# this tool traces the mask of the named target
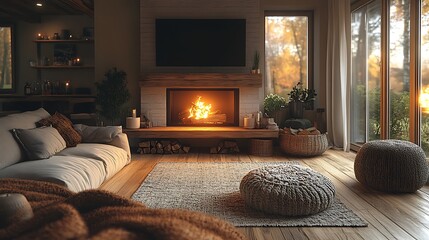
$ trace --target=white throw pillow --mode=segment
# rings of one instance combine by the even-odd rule
[[[81,124],[76,124],[72,127],[82,136],[82,142],[85,143],[108,143],[112,141],[118,134],[122,133],[122,126],[109,126],[103,127],[89,126]]]
[[[128,160],[131,160],[131,152],[127,135],[125,133],[121,133],[114,137],[112,141],[107,143],[107,144],[115,146],[123,149],[127,152]]]

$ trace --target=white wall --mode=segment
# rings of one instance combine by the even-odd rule
[[[286,11],[309,10],[314,12],[314,87],[318,94],[315,104],[315,108],[326,108],[326,60],[327,0],[220,0],[216,1],[204,0],[186,0],[180,1],[158,0],[140,0],[140,74],[155,72],[248,72],[251,66],[253,53],[257,50],[261,53],[261,58],[264,58],[264,17],[265,11]],[[155,67],[155,51],[154,26],[155,18],[245,18],[247,22],[247,36],[246,67],[228,68],[217,67],[215,68]],[[141,89],[141,112],[155,117],[156,122],[163,126],[165,120],[165,110],[157,107],[165,106],[165,100],[160,100],[161,96],[165,97],[165,88],[155,89]],[[265,94],[264,88],[240,90],[241,101],[240,106],[240,118],[246,113],[256,111],[261,108]],[[265,68],[261,63],[262,74]],[[151,108],[151,104],[157,108]],[[306,116],[311,118],[312,114]],[[151,98],[155,93],[156,97]]]
[[[261,51],[259,48],[260,43],[263,38],[260,34],[261,20],[258,0],[190,0],[182,1],[160,0],[140,0],[140,40],[141,47],[140,62],[141,74],[157,72],[190,73],[200,72],[243,73],[250,73],[253,55],[256,50]],[[225,18],[246,19],[246,67],[156,67],[155,60],[155,18],[185,18],[218,19]],[[141,112],[149,118],[155,125],[162,126],[166,125],[166,87],[152,88],[145,87],[141,89]],[[247,114],[256,112],[260,109],[261,97],[263,100],[263,88],[240,88],[239,92],[240,98],[239,112],[240,122],[241,126],[243,117]]]

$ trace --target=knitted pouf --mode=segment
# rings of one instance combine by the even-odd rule
[[[250,171],[242,180],[240,184],[240,192],[242,197],[247,205],[255,209],[268,213],[289,216],[297,216],[314,214],[322,211],[330,207],[334,199],[335,193],[335,188],[331,181],[326,177],[308,168],[296,165],[291,165],[287,164],[280,166],[269,166]]]
[[[425,152],[417,145],[408,141],[396,140],[376,140],[364,144],[357,154],[355,160],[354,167],[355,175],[358,181],[364,185],[380,191],[391,192],[414,192],[422,187],[426,182],[428,178],[428,167],[425,158]]]

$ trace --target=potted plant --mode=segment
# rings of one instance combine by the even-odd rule
[[[121,70],[117,70],[116,68],[112,68],[105,73],[105,78],[100,82],[95,83],[97,90],[97,94],[96,99],[97,109],[102,118],[106,120],[111,125],[116,125],[120,123],[123,116],[125,112],[124,107],[125,103],[127,103],[130,98],[130,94],[127,86],[126,73]]]
[[[260,74],[259,64],[260,56],[258,51],[255,51],[255,52],[253,60],[252,70],[252,74]]]
[[[304,88],[302,83],[298,82],[296,86],[293,87],[292,91],[288,94],[289,96],[289,105],[291,117],[296,118],[302,118],[303,116],[303,110],[306,109],[311,109],[312,107],[312,103],[314,102],[315,98],[317,95],[314,89],[312,89]]]
[[[280,118],[281,118],[280,113],[282,109],[284,109],[287,104],[286,99],[283,97],[279,95],[271,93],[272,94],[267,95],[264,100],[264,111],[267,116],[274,119],[276,123],[280,123],[282,122]]]

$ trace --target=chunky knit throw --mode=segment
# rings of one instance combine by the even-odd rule
[[[97,190],[91,190],[78,193],[73,193],[62,187],[54,184],[35,181],[12,179],[0,179],[0,193],[20,193],[26,196],[34,212],[34,217],[25,221],[13,223],[0,229],[0,239],[168,239],[176,240],[193,239],[220,239],[236,240],[245,238],[238,230],[228,223],[219,219],[201,213],[175,209],[150,209],[141,204],[105,191]]]
[[[355,175],[358,181],[367,186],[380,191],[391,192],[414,192],[421,188],[425,184],[428,179],[428,168],[424,151],[417,145],[408,141],[398,140],[378,140],[371,141],[363,145],[356,156],[354,166]]]
[[[242,180],[240,186],[240,192],[247,205],[258,210],[269,213],[290,216],[297,216],[314,214],[329,208],[334,200],[335,190],[333,183],[326,177],[314,170],[297,165],[285,165],[283,166],[269,166],[250,171]]]

